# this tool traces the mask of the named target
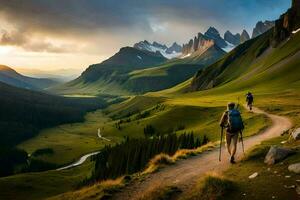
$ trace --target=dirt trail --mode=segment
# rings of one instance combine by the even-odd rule
[[[223,145],[222,150],[222,162],[218,161],[219,148],[203,153],[198,156],[192,157],[186,160],[179,161],[174,165],[164,168],[158,172],[153,174],[148,175],[145,179],[139,182],[134,182],[128,186],[124,188],[121,192],[115,194],[114,199],[129,200],[139,199],[141,195],[150,190],[154,187],[168,185],[175,185],[180,188],[183,192],[186,191],[196,183],[200,178],[208,172],[217,173],[221,173],[225,170],[230,166],[229,161],[228,163],[229,157]],[[253,112],[257,113],[264,114],[269,117],[272,121],[272,125],[261,133],[257,135],[250,137],[244,139],[245,151],[265,140],[271,138],[279,136],[284,131],[291,128],[292,124],[288,118],[283,117],[266,113],[256,108],[253,108]],[[242,155],[243,155],[240,143],[238,145],[237,160],[241,159]]]

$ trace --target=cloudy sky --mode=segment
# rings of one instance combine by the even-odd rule
[[[199,32],[204,32],[210,25],[215,27],[223,34],[228,29],[235,33],[245,29],[252,35],[252,29],[259,20],[274,20],[289,7],[291,0],[0,0],[0,63],[16,67],[33,68],[43,70],[69,68],[80,71],[84,69],[90,64],[99,62],[117,52],[121,46],[132,46],[135,42],[146,39],[150,41],[154,40],[169,45],[175,41],[181,44],[187,41]]]

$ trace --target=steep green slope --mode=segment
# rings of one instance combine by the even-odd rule
[[[233,90],[242,89],[247,87],[258,88],[257,83],[261,89],[279,90],[280,86],[285,89],[287,85],[298,88],[299,84],[299,66],[300,36],[298,31],[300,27],[299,23],[300,17],[299,1],[295,0],[292,4],[292,7],[275,22],[275,27],[264,34],[241,45],[218,62],[203,70],[200,70],[194,78],[191,85],[191,91],[202,90],[224,85],[227,88]]]
[[[42,90],[51,86],[57,85],[59,83],[55,81],[50,79],[42,78],[33,78],[25,76],[22,75],[17,72],[8,66],[0,65],[0,82],[2,82],[16,87],[28,89],[37,90]]]

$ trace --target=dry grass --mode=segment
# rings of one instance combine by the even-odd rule
[[[181,193],[181,190],[175,186],[166,186],[158,185],[160,186],[155,186],[151,188],[147,191],[139,198],[137,199],[142,200],[170,200],[174,199],[174,197],[180,193]]]
[[[166,154],[162,153],[162,154],[157,155],[149,161],[148,166],[142,173],[143,174],[147,174],[152,173],[159,170],[162,167],[167,165],[174,164],[175,162],[175,160],[170,156]]]
[[[227,194],[234,190],[234,183],[230,180],[223,177],[219,175],[213,174],[209,175],[208,174],[205,178],[200,180],[198,184],[195,188],[190,194],[183,198],[185,200],[199,200],[197,199],[206,200],[217,200],[221,199]]]
[[[108,180],[97,183],[91,186],[88,186],[76,191],[64,193],[54,197],[49,198],[48,200],[75,200],[73,199],[80,200],[87,200],[100,199],[104,199],[111,196],[113,192],[117,191],[118,190],[125,185],[124,177],[123,177],[113,180]]]
[[[218,144],[216,143],[209,143],[207,144],[202,146],[197,148],[198,149],[185,149],[179,150],[171,157],[176,161],[181,159],[185,159],[191,156],[194,156],[199,154],[205,151],[207,151],[212,149]]]
[[[153,159],[150,160],[147,167],[142,173],[142,175],[153,173],[157,171],[163,167],[169,165],[173,164],[177,161],[179,160],[188,158],[188,157],[197,155],[205,151],[213,149],[216,145],[218,143],[209,143],[196,149],[183,149],[179,150],[172,156],[165,154],[164,153],[156,155]]]

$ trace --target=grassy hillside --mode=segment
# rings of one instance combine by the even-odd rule
[[[0,89],[1,93],[0,102],[0,106],[1,112],[0,117],[1,127],[0,125],[1,141],[0,140],[1,145],[14,145],[37,134],[39,130],[49,127],[64,123],[68,123],[78,121],[82,121],[84,114],[88,111],[105,106],[105,102],[100,99],[92,99],[68,98],[49,95],[42,93],[16,88],[2,83],[0,84]]]
[[[200,69],[214,62],[223,56],[226,53],[221,49],[215,46],[213,46],[201,54],[194,54],[189,57],[182,59],[167,60],[161,57],[161,55],[132,48],[123,48],[115,55],[100,64],[92,65],[78,78],[61,86],[52,88],[51,91],[61,94],[76,94],[91,95],[106,94],[123,95],[140,94],[152,91],[156,91],[174,86],[190,78]]]
[[[89,95],[106,94],[115,95],[113,94],[122,95],[130,93],[121,86],[123,82],[127,80],[128,76],[128,73],[134,70],[147,68],[153,66],[160,64],[168,60],[158,52],[155,53],[153,52],[144,51],[130,47],[125,47],[120,49],[120,51],[108,59],[98,64],[91,65],[76,79],[65,84],[55,87],[51,88],[50,91],[61,94],[78,94]]]
[[[204,52],[200,54],[196,53],[184,58],[172,60],[165,64],[147,69],[138,70],[132,71],[129,75],[129,79],[124,83],[124,87],[129,91],[136,93],[144,93],[153,91],[157,91],[172,87],[176,85],[185,81],[190,78],[199,70],[204,68],[209,65],[213,63],[220,58],[225,54],[221,49],[216,46],[212,46]]]
[[[287,188],[296,184],[300,177],[300,175],[288,171],[288,165],[300,162],[299,151],[296,147],[300,145],[299,141],[290,141],[282,145],[281,142],[289,140],[287,135],[281,137],[275,138],[264,142],[260,145],[255,146],[251,151],[247,153],[244,159],[238,164],[231,167],[222,175],[217,175],[209,176],[203,180],[200,180],[198,184],[190,191],[183,195],[179,195],[178,199],[185,200],[200,199],[218,199],[231,200],[248,199],[259,200],[267,198],[268,199],[298,199],[299,196],[294,188]],[[292,148],[297,151],[297,154],[290,156],[282,162],[276,164],[271,166],[264,165],[264,159],[269,149],[272,145],[283,146],[287,148]],[[258,175],[256,178],[250,179],[248,177],[257,171]]]
[[[27,163],[28,159],[27,152],[15,149],[16,145],[39,134],[39,131],[43,129],[59,125],[59,124],[83,121],[85,113],[105,106],[106,104],[103,100],[94,98],[85,99],[60,97],[18,88],[7,85],[3,83],[0,83],[0,90],[1,94],[0,101],[0,134],[1,138],[0,145],[0,159],[1,163],[0,172],[0,176],[10,175],[11,174],[26,170],[32,170],[33,163],[31,167]],[[42,163],[36,164],[35,169],[39,166],[39,170],[46,164]],[[22,169],[16,168],[19,164]],[[40,149],[44,149],[43,145]]]
[[[79,187],[80,182],[90,175],[93,163],[92,162],[88,162],[83,165],[69,170],[63,171],[51,171],[32,173],[21,174],[7,177],[0,178],[0,188],[1,186],[0,195],[1,199],[12,200],[36,200],[45,199],[46,197],[53,196],[70,190],[74,190]]]

